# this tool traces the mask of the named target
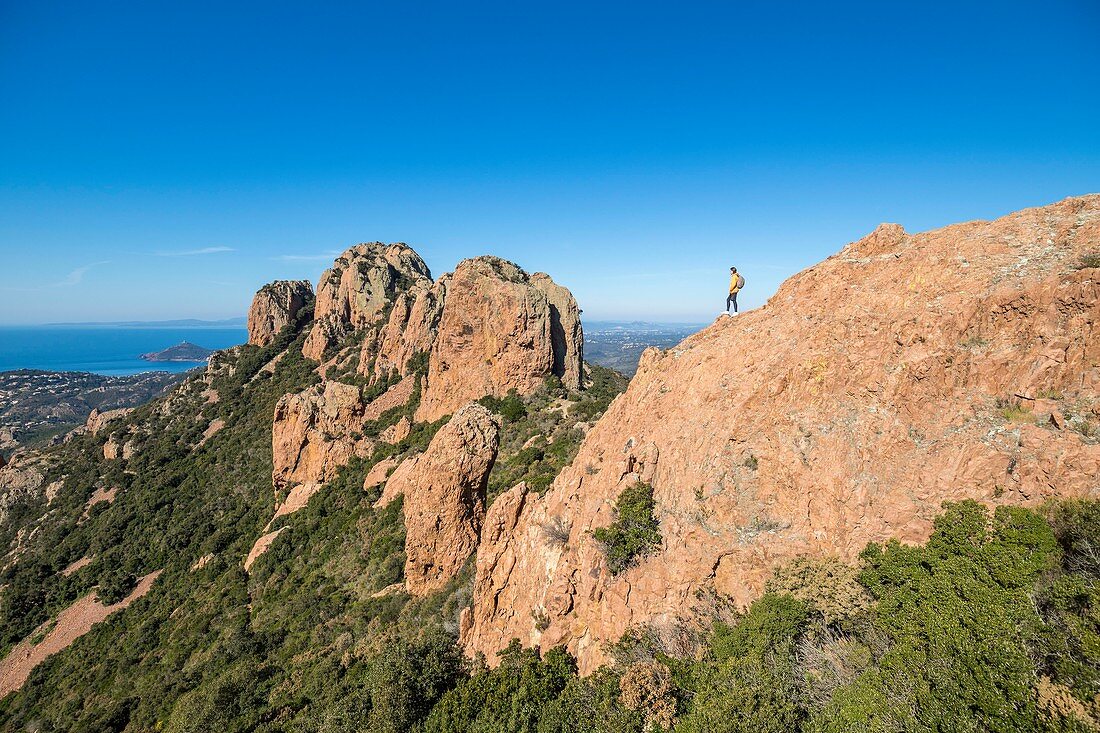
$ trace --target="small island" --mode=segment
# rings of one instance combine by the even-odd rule
[[[139,356],[143,360],[157,362],[193,362],[206,361],[215,351],[185,341],[179,344],[157,352],[146,353]]]

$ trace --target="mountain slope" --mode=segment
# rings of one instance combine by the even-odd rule
[[[581,435],[624,385],[599,367],[585,370],[588,389],[569,389],[562,380],[581,368],[579,332],[567,319],[576,308],[568,291],[496,258],[471,259],[459,266],[476,274],[458,299],[448,297],[448,275],[433,283],[408,247],[373,243],[349,249],[336,263],[357,276],[324,280],[322,364],[304,355],[316,328],[311,290],[305,283],[275,283],[256,294],[251,344],[215,354],[205,371],[189,377],[169,395],[123,415],[98,416],[57,447],[16,454],[0,474],[0,682],[0,730],[130,731],[333,730],[329,716],[356,706],[372,661],[382,650],[428,638],[458,666],[457,621],[471,591],[470,557],[486,506],[505,480],[525,478],[547,484],[576,451]],[[481,374],[457,396],[429,382],[433,360],[468,363]],[[461,461],[469,428],[505,424],[474,461]],[[378,501],[390,474],[405,462],[418,467],[416,481],[393,488],[385,506]],[[424,294],[437,313],[410,330],[404,304]],[[431,423],[415,417],[422,400],[436,393]],[[437,520],[436,498],[454,501],[447,522]],[[413,263],[417,278],[395,275],[395,264]],[[467,329],[494,335],[491,340],[462,339]],[[477,314],[492,315],[500,329],[485,328]],[[458,405],[455,425],[439,409]],[[480,304],[476,312],[447,316],[473,302]],[[448,563],[436,563],[434,547],[448,553]],[[441,385],[451,376],[437,365]]]
[[[125,414],[99,415],[59,446],[16,454],[0,475],[0,674],[12,692],[0,698],[0,731],[255,732],[509,731],[796,730],[1078,730],[1100,718],[1098,502],[1063,503],[1037,511],[941,501],[974,496],[995,505],[1041,502],[1046,497],[1096,494],[1096,269],[1076,269],[1082,254],[1097,248],[1098,196],[912,237],[889,226],[790,281],[765,309],[714,325],[666,353],[650,351],[625,395],[622,377],[581,362],[579,312],[568,290],[495,257],[476,257],[436,280],[406,245],[362,244],[343,253],[319,283],[316,305],[307,282],[275,283],[255,295],[250,343],[221,353],[167,396]],[[924,547],[861,545],[869,539],[927,537]]]
[[[514,639],[546,649],[564,643],[590,672],[607,659],[605,646],[636,624],[673,624],[693,607],[700,592],[728,596],[743,606],[757,596],[777,563],[802,554],[834,554],[851,561],[869,541],[926,539],[942,502],[972,498],[991,504],[1036,504],[1054,496],[1099,496],[1100,269],[1076,268],[1086,254],[1100,249],[1100,196],[1093,195],[1017,213],[993,222],[971,222],[913,236],[886,224],[838,254],[788,280],[763,308],[718,322],[666,352],[648,351],[629,387],[588,435],[575,460],[542,498],[515,487],[490,507],[478,555],[475,593],[462,636],[467,651],[491,655]],[[662,539],[659,548],[616,576],[592,530],[613,523],[619,494],[639,481],[652,487]],[[565,526],[568,536],[546,529]]]

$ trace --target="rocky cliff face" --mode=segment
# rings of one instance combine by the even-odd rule
[[[511,262],[488,256],[462,261],[453,273],[439,281],[444,293],[443,306],[429,359],[425,393],[416,418],[429,421],[451,412],[467,402],[487,394],[502,396],[512,390],[529,395],[548,376],[555,374],[579,388],[583,347],[576,304],[571,294],[544,275],[530,276]]]
[[[248,343],[262,347],[271,344],[279,332],[294,320],[298,313],[313,297],[313,289],[310,281],[275,281],[264,286],[255,294],[249,311],[247,324],[249,336]]]
[[[406,532],[405,550],[406,554],[405,575],[406,588],[411,595],[422,596],[440,589],[459,572],[477,546],[485,509],[485,494],[489,473],[497,454],[500,426],[499,419],[479,404],[473,403],[458,410],[450,421],[438,432],[422,455],[403,462],[388,480],[382,502],[404,495],[403,509]]]
[[[322,276],[318,285],[315,309],[315,324],[303,348],[304,356],[322,362],[327,351],[339,345],[342,339],[358,330],[374,327],[385,317],[400,292],[416,288],[425,289],[432,285],[429,268],[412,249],[403,243],[385,244],[374,242],[356,245],[344,252]]]
[[[362,431],[365,424],[376,419],[388,409],[406,404],[415,386],[412,379],[398,383],[374,400],[364,400],[359,386],[329,380],[298,394],[285,395],[277,404],[273,420],[273,481],[276,491],[290,488],[297,484],[320,484],[332,478],[340,467],[346,465],[353,455],[366,456],[374,446],[374,441],[364,436]]]
[[[793,277],[760,309],[718,322],[666,352],[648,351],[630,387],[590,431],[575,460],[542,498],[519,486],[498,498],[487,512],[479,548],[473,607],[464,619],[462,640],[469,653],[484,652],[489,660],[513,638],[546,648],[563,643],[578,655],[583,670],[590,671],[605,659],[602,642],[616,639],[633,624],[664,624],[694,607],[698,591],[718,592],[744,605],[757,596],[774,565],[799,554],[835,554],[850,560],[871,540],[923,541],[942,502],[971,498],[990,504],[1036,504],[1051,496],[1100,496],[1100,398],[1100,269],[1076,269],[1084,253],[1100,250],[1100,195],[1016,213],[993,222],[972,222],[914,235],[887,224],[818,265]],[[591,530],[613,522],[615,498],[638,480],[652,485],[663,545],[628,570],[613,576]]]

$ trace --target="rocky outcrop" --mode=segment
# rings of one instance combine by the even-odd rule
[[[469,653],[483,652],[489,660],[513,638],[546,648],[563,643],[578,655],[583,672],[606,660],[603,642],[616,639],[633,624],[668,624],[695,605],[698,591],[714,591],[744,605],[757,596],[775,564],[801,554],[832,554],[851,561],[869,541],[926,539],[943,501],[971,498],[990,504],[1037,504],[1052,496],[1100,496],[1100,397],[1100,269],[1076,269],[1085,252],[1100,250],[1100,195],[1016,213],[993,222],[971,222],[912,236],[889,224],[791,279],[760,309],[720,320],[667,352],[646,351],[636,377],[587,435],[575,460],[542,497],[518,487],[500,496],[487,512],[478,553],[473,607],[462,623],[462,641]],[[614,499],[637,480],[652,484],[662,547],[616,576],[611,573],[591,530],[614,521]]]
[[[119,409],[107,410],[102,412],[95,408],[90,412],[85,424],[85,430],[92,435],[96,435],[101,430],[110,422],[123,418],[132,412],[134,408],[117,408]]]
[[[250,344],[262,347],[271,344],[283,328],[293,323],[300,310],[313,300],[313,289],[310,281],[276,281],[263,286],[255,295],[249,311],[247,324]]]
[[[522,394],[532,393],[551,374],[567,377],[578,385],[581,366],[580,330],[575,301],[566,289],[556,286],[546,275],[532,278],[518,266],[499,258],[486,256],[462,261],[453,274],[440,279],[445,295],[436,335],[431,349],[425,389],[416,419],[431,421],[451,412],[467,402],[489,394],[503,396],[513,389]],[[559,335],[559,348],[555,349],[555,332]]]
[[[42,493],[46,467],[44,459],[37,452],[22,452],[14,454],[7,463],[0,459],[0,523],[5,522],[13,507],[30,500]]]
[[[321,278],[315,308],[315,321],[302,349],[306,356],[323,361],[321,374],[350,374],[353,370],[371,383],[403,376],[400,390],[393,389],[367,406],[350,386],[331,380],[298,395],[285,396],[276,411],[274,433],[276,491],[304,482],[323,483],[354,455],[364,455],[373,445],[360,434],[368,409],[380,413],[410,401],[415,386],[421,386],[416,422],[435,421],[483,395],[530,394],[550,375],[558,375],[568,387],[582,387],[582,335],[577,304],[568,290],[541,273],[531,276],[512,263],[491,256],[462,261],[455,272],[433,283],[425,263],[405,244],[360,244],[344,252]],[[412,424],[404,419],[378,436],[384,441],[396,444],[409,434]]]
[[[318,285],[315,308],[315,323],[303,347],[303,355],[322,362],[328,350],[338,345],[349,335],[361,329],[381,326],[386,320],[398,294],[413,288],[429,289],[432,284],[430,272],[423,260],[409,247],[403,243],[385,244],[375,242],[355,245],[335,260],[333,267],[323,273]]]
[[[104,458],[108,460],[129,460],[134,454],[136,450],[136,446],[133,440],[128,439],[125,434],[112,434],[104,444],[102,450]]]
[[[286,395],[277,403],[273,420],[273,482],[277,493],[299,483],[323,483],[336,475],[337,470],[355,455],[366,456],[374,444],[361,433],[367,409],[358,386],[329,381],[297,394]]]
[[[485,492],[489,474],[497,454],[500,424],[497,418],[484,407],[475,403],[461,408],[438,432],[424,453],[401,463],[387,481],[383,500],[404,496],[403,508],[406,531],[406,588],[411,595],[422,596],[440,589],[461,570],[477,545],[485,509]]]
[[[358,372],[363,375],[378,378],[393,373],[403,376],[409,374],[411,361],[416,355],[429,353],[436,336],[436,330],[443,306],[442,287],[438,285],[429,286],[417,280],[408,290],[397,295],[387,320],[381,327],[364,338],[359,355]]]
[[[551,336],[554,359],[552,371],[562,379],[564,385],[569,389],[578,390],[583,388],[583,344],[584,340],[579,308],[570,291],[566,288],[557,284],[546,273],[536,273],[531,276],[531,284],[546,295],[550,306],[550,316]]]

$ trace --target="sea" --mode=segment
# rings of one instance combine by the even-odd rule
[[[247,341],[247,329],[238,327],[203,328],[199,327],[54,326],[1,326],[0,331],[0,371],[23,369],[90,372],[103,375],[119,376],[151,371],[183,372],[201,365],[206,362],[151,362],[140,359],[140,354],[160,351],[185,341],[210,349],[224,349]]]

